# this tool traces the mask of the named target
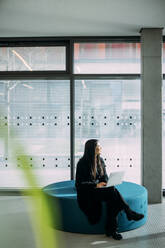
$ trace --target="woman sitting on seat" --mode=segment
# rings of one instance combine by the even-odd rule
[[[101,151],[101,147],[96,139],[91,139],[86,142],[85,147],[84,154],[82,158],[78,161],[76,173],[76,180],[77,198],[80,209],[87,215],[88,221],[92,224],[96,224],[99,220],[101,216],[101,212],[102,202],[104,201],[106,202],[107,214],[105,226],[105,233],[107,236],[111,236],[115,239],[118,240],[122,239],[122,235],[117,232],[117,216],[120,211],[124,210],[128,219],[137,221],[143,218],[144,215],[135,212],[131,210],[117,189],[113,186],[109,187],[105,187],[108,179],[104,162],[100,155]]]

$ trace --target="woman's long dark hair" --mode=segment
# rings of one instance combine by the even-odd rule
[[[95,150],[98,143],[98,140],[96,139],[92,139],[88,140],[85,144],[84,154],[82,158],[80,159],[84,160],[85,164],[86,162],[90,168],[91,171],[94,178],[96,178],[96,173],[97,167],[100,172],[102,176],[103,174],[103,169],[101,165],[100,156],[101,155],[97,155],[96,157],[96,161],[95,158]]]

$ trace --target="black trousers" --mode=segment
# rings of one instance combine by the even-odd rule
[[[106,202],[106,206],[107,216],[105,226],[105,230],[108,232],[112,232],[116,231],[117,227],[117,216],[120,211],[129,209],[129,207],[127,203],[125,201],[122,196],[119,192],[115,187],[105,187],[101,188],[96,188],[93,193],[94,195],[95,200],[103,202]]]

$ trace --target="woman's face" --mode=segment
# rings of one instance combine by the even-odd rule
[[[95,153],[96,155],[100,155],[101,153],[101,147],[99,143],[97,143],[97,145],[95,149]]]

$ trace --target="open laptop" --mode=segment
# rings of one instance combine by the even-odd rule
[[[119,171],[115,172],[111,172],[108,179],[107,184],[106,186],[102,186],[105,187],[109,187],[117,185],[122,183],[123,181],[124,176],[125,172],[123,171]]]

